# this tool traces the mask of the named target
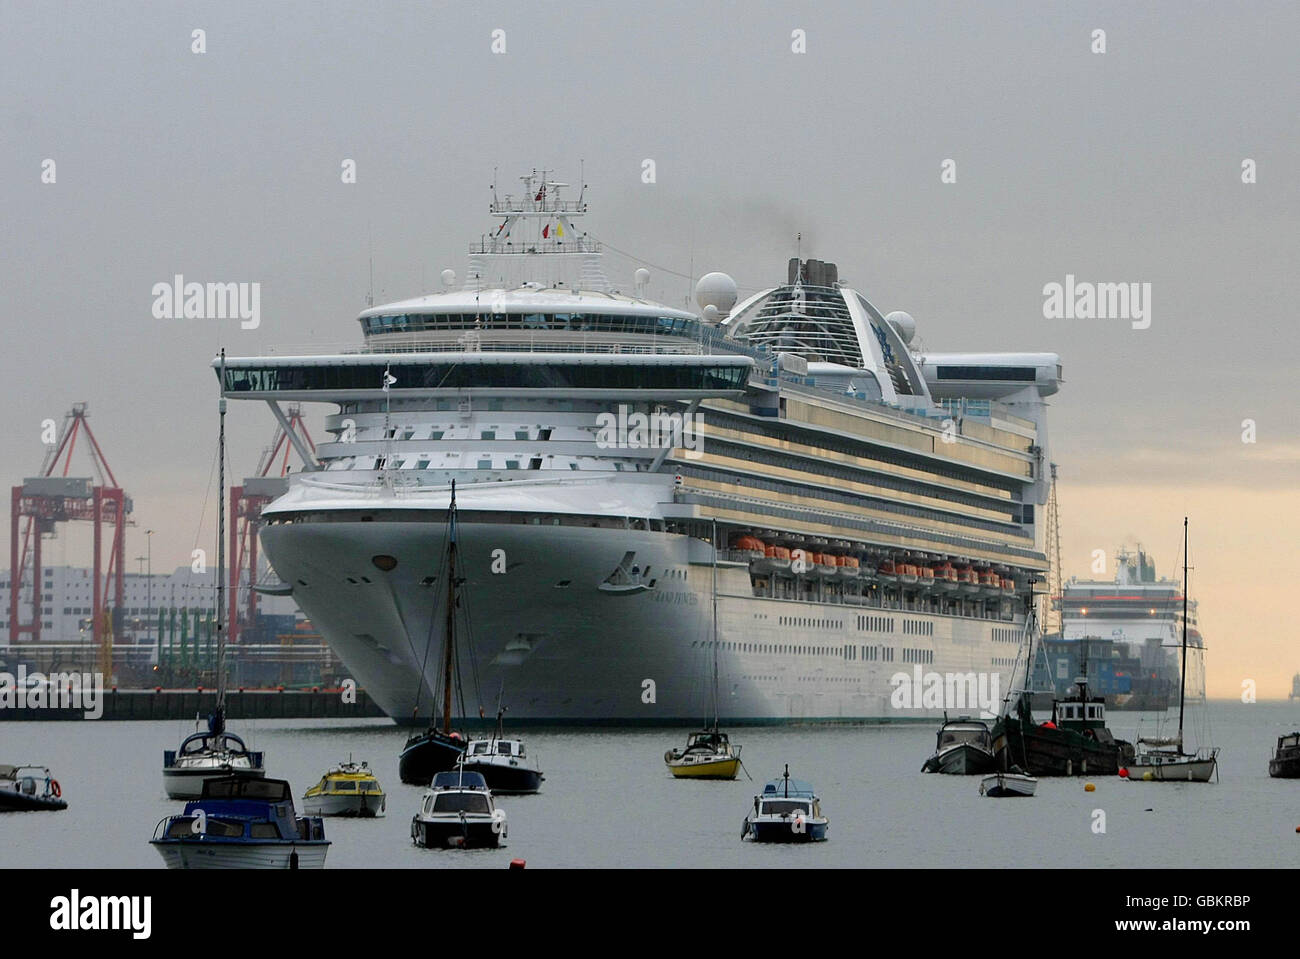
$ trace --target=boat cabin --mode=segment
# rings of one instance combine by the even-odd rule
[[[504,756],[519,759],[526,758],[524,742],[517,740],[496,739],[498,740],[479,740],[470,742],[466,756],[473,757]]]
[[[164,751],[165,765],[172,766],[177,758],[182,759],[217,753],[222,753],[234,756],[247,756],[255,767],[261,765],[261,752],[250,752],[241,738],[233,733],[224,732],[214,733],[210,731],[195,733],[187,737],[176,751]]]
[[[713,730],[707,730],[689,734],[686,751],[704,751],[720,753],[730,753],[730,746],[727,734]]]
[[[183,815],[168,817],[163,837],[173,839],[272,840],[324,840],[323,826],[319,818],[296,818],[290,784],[285,780],[226,777],[204,780],[200,799],[187,802]]]
[[[961,743],[969,743],[981,746],[987,749],[991,749],[992,743],[991,734],[986,724],[982,722],[964,719],[944,723],[938,733],[937,749],[942,749],[946,747]]]
[[[485,779],[481,773],[470,771],[438,772],[434,777],[431,787],[424,797],[422,812],[425,816],[440,814],[457,814],[461,813],[489,815],[493,812],[490,793]]]
[[[1086,730],[1101,730],[1106,728],[1104,697],[1089,696],[1086,681],[1075,681],[1079,692],[1063,700],[1053,700],[1053,721],[1061,728],[1082,732]]]
[[[779,779],[766,782],[762,795],[755,798],[755,813],[759,816],[785,817],[800,814],[809,818],[818,819],[822,817],[820,801],[815,795],[811,783],[792,779]]]

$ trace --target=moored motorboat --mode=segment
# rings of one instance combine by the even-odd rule
[[[979,791],[981,795],[996,798],[1019,797],[1031,797],[1036,793],[1037,779],[1021,772],[1010,771],[996,773],[986,776],[982,781]]]
[[[417,846],[427,848],[473,848],[496,847],[508,833],[505,812],[494,805],[492,795],[482,774],[459,769],[436,774],[429,789],[424,794],[419,812],[411,820],[411,838]]]
[[[761,795],[755,796],[752,810],[746,818],[742,831],[742,840],[748,838],[755,842],[790,843],[822,841],[827,838],[828,820],[822,813],[819,799],[810,783],[791,779],[787,764],[782,778],[769,781],[765,784]]]
[[[961,717],[955,720],[944,722],[937,735],[936,750],[922,767],[922,772],[966,775],[989,773],[996,769],[997,761],[993,750],[991,734],[986,723],[966,717]]]
[[[62,798],[61,786],[51,775],[47,767],[35,765],[0,765],[0,812],[19,811],[54,811],[66,809],[68,804]]]
[[[317,784],[308,789],[303,798],[303,810],[306,815],[372,818],[385,816],[386,797],[381,784],[365,762],[357,763],[350,758],[347,762],[338,764],[329,770]]]
[[[504,708],[499,706],[496,726],[493,736],[487,739],[471,739],[460,761],[458,768],[479,773],[483,776],[490,790],[496,794],[529,794],[538,792],[545,777],[537,766],[528,762],[525,744],[519,739],[504,738],[503,733]]]
[[[1294,732],[1279,737],[1274,754],[1269,763],[1269,776],[1275,778],[1300,778],[1300,732]]]
[[[151,843],[170,869],[258,868],[263,869],[302,869],[323,868],[330,841],[326,839],[323,822],[319,817],[297,817],[289,783],[283,780],[228,777],[204,780],[200,798],[187,802],[183,814],[166,817],[156,825]]]

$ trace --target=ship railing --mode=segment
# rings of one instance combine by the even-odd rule
[[[566,200],[547,197],[541,200],[531,200],[507,194],[504,199],[491,201],[490,214],[497,215],[558,214],[581,214],[587,212],[587,203],[581,199]]]
[[[601,242],[581,237],[572,239],[564,239],[540,238],[535,241],[516,242],[497,238],[487,238],[468,244],[468,254],[473,255],[503,254],[510,255],[570,254],[601,254]]]

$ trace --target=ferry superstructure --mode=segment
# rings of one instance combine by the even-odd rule
[[[1154,562],[1141,547],[1131,550],[1121,547],[1115,554],[1115,576],[1109,580],[1081,580],[1074,577],[1064,584],[1058,603],[1062,626],[1060,637],[1045,637],[1046,665],[1058,690],[1071,684],[1086,664],[1090,685],[1117,708],[1140,709],[1164,709],[1178,701],[1184,587],[1178,580],[1157,575]],[[1203,700],[1205,695],[1204,642],[1199,627],[1197,602],[1189,598],[1187,608],[1189,650],[1186,695],[1189,700]]]
[[[444,616],[437,587],[452,480],[457,484],[460,596],[472,617],[472,671],[484,696],[503,690],[516,722],[699,723],[708,702],[713,525],[718,529],[718,642],[722,721],[726,723],[929,719],[958,704],[898,696],[898,674],[981,674],[1008,689],[1032,589],[1047,567],[1037,539],[1047,461],[1046,400],[1060,384],[1059,357],[1050,353],[927,354],[913,349],[914,323],[905,313],[882,315],[827,262],[793,259],[784,283],[737,301],[735,284],[712,273],[697,285],[698,314],[646,300],[644,271],[637,271],[632,294],[613,289],[602,273],[600,244],[574,226],[587,211],[584,193],[566,200],[562,185],[533,173],[517,194],[492,197],[497,231],[473,247],[464,284],[445,271],[446,291],[364,310],[359,317],[365,343],[353,353],[225,358],[223,390],[228,398],[264,401],[282,418],[282,402],[336,404],[326,426],[336,440],[316,447],[316,468],[293,475],[288,492],[265,509],[261,539],[270,561],[301,607],[376,701],[398,722],[423,722],[433,696]]]

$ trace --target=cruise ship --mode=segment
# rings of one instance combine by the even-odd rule
[[[1182,584],[1177,580],[1158,576],[1153,559],[1141,547],[1131,550],[1122,547],[1116,551],[1116,572],[1112,580],[1068,580],[1056,602],[1061,616],[1061,633],[1043,638],[1047,671],[1058,696],[1069,689],[1077,676],[1086,669],[1090,687],[1117,709],[1162,710],[1177,705],[1179,698],[1183,603]],[[1198,626],[1197,602],[1189,598],[1187,639],[1189,648],[1186,693],[1187,700],[1204,700],[1206,683],[1203,638]],[[1045,664],[1038,662],[1040,674]]]
[[[283,404],[331,403],[325,429],[333,436],[262,515],[261,542],[283,585],[369,693],[399,723],[425,723],[435,697],[446,612],[439,587],[452,482],[457,490],[459,598],[473,625],[467,650],[459,651],[466,717],[503,695],[513,721],[557,723],[698,723],[708,706],[715,641],[723,723],[930,720],[962,705],[962,676],[1004,693],[1012,680],[1033,589],[1047,568],[1039,536],[1048,460],[1046,402],[1061,383],[1060,357],[1051,353],[928,353],[917,350],[915,322],[903,311],[884,315],[828,262],[794,257],[780,283],[742,298],[726,274],[709,273],[696,284],[697,312],[648,300],[646,269],[614,284],[604,270],[601,244],[583,229],[588,192],[533,172],[508,194],[492,189],[493,232],[471,246],[463,279],[445,269],[442,292],[364,309],[358,348],[328,355],[228,357],[215,363],[226,398],[264,402],[283,423]],[[929,695],[931,675],[948,678],[948,697]]]

